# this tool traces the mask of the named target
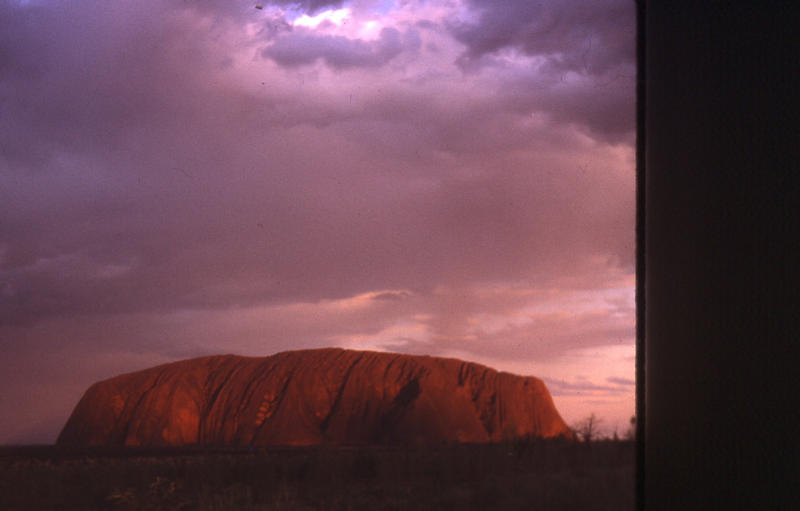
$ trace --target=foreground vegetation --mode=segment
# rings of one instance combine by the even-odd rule
[[[431,448],[343,447],[275,448],[246,450],[173,449],[160,451],[137,449],[92,449],[70,450],[49,446],[41,447],[0,448],[0,510],[182,510],[186,511],[257,510],[486,510],[633,510],[634,468],[634,444],[630,441],[575,442],[560,440],[527,439],[491,445],[454,445]]]

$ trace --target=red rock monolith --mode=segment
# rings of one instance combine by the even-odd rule
[[[278,353],[268,357],[214,356],[185,360],[119,376],[93,384],[80,400],[57,440],[57,444],[81,446],[104,445],[151,446],[206,445],[215,446],[420,443],[463,442],[496,442],[506,438],[530,435],[536,437],[573,436],[558,413],[542,380],[499,372],[479,364],[444,358],[326,348]]]

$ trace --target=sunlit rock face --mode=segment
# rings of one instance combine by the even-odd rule
[[[259,358],[224,355],[190,359],[119,376],[92,385],[79,402],[56,442],[61,445],[117,445],[140,446],[212,445],[216,446],[347,444],[408,444],[452,442],[492,442],[515,436],[530,435],[542,437],[569,436],[573,435],[559,415],[542,380],[499,372],[481,365],[452,359],[332,348],[286,352]]]

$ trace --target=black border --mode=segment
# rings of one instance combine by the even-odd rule
[[[800,129],[797,31],[800,9],[788,1],[695,2],[638,0],[639,57],[637,169],[637,411],[639,417],[637,507],[650,510],[701,509],[794,509],[800,500],[799,409],[794,403],[798,394],[800,324],[800,237],[792,227],[799,222]]]

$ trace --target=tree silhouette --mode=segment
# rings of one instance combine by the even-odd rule
[[[574,425],[573,429],[578,437],[585,443],[589,443],[597,436],[599,427],[602,420],[596,417],[595,413],[591,413],[591,415]]]

